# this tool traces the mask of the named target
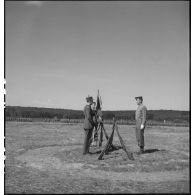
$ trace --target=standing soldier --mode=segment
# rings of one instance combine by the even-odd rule
[[[142,96],[138,96],[140,97],[135,97],[137,105],[138,105],[135,115],[136,125],[136,130],[135,130],[137,142],[138,142],[138,146],[140,147],[140,152],[139,152],[140,154],[144,152],[144,131],[146,123],[146,114],[147,110],[146,106],[144,106],[142,102],[143,102],[143,100]]]
[[[91,107],[91,106],[93,103],[93,97],[89,96],[86,98],[87,104],[84,108],[84,117],[85,115],[84,124],[84,128],[85,136],[84,140],[83,153],[84,155],[88,153],[89,153],[90,142],[92,135],[93,128],[94,126],[93,117],[93,113]]]

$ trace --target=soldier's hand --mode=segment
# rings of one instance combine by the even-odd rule
[[[144,125],[142,124],[140,128],[142,131],[144,129]]]

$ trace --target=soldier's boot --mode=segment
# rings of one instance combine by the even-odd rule
[[[144,146],[140,146],[140,153],[143,154],[144,152]]]
[[[139,154],[143,154],[144,152],[144,147],[142,146],[140,146],[140,150],[136,153],[139,155]]]

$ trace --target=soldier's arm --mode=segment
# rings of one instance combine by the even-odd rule
[[[142,120],[142,124],[145,125],[146,120],[147,108],[144,106],[142,109],[142,116],[143,116]]]
[[[88,106],[86,109],[86,117],[89,121],[92,125],[93,124],[93,120],[90,112],[90,108]]]

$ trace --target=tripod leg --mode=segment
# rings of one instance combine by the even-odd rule
[[[100,148],[102,146],[103,138],[103,131],[101,127],[100,131],[100,135],[99,146]]]
[[[116,129],[119,139],[120,142],[123,150],[124,150],[127,155],[127,156],[130,160],[134,160],[133,153],[132,153],[128,151],[127,150],[124,142],[120,134],[119,135],[118,127],[116,124]]]
[[[106,138],[108,141],[109,137],[108,134],[107,134],[103,124],[102,122],[101,126],[102,124],[102,128],[104,132]]]
[[[104,154],[108,154],[109,150],[110,146],[111,147],[113,139],[115,127],[115,123],[114,125],[113,123],[112,132],[109,138],[110,139],[108,139],[105,147],[101,153],[98,158],[98,160],[101,160],[103,158]]]

